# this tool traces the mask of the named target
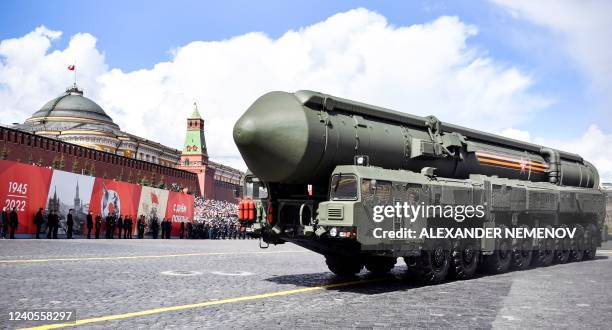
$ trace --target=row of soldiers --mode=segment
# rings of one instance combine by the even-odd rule
[[[187,223],[187,229],[188,235],[186,237],[198,239],[247,239],[246,228],[238,224],[238,222],[230,218],[225,219],[219,218],[212,221],[205,221],[198,223]]]
[[[124,238],[125,239],[132,239],[133,227],[134,222],[132,216],[130,215],[125,216],[125,218],[121,215],[117,216],[115,212],[113,212],[106,216],[104,220],[105,228],[105,239],[115,239],[115,231],[118,239]],[[102,219],[100,215],[96,215],[96,228],[95,235],[96,239],[99,238],[102,223]],[[88,230],[87,238],[91,238],[91,230],[93,224],[91,218],[91,212],[89,212],[87,216],[87,232]]]
[[[204,238],[208,239],[247,238],[243,228],[239,228],[236,222],[231,219],[224,220],[220,219],[193,226],[191,222],[179,224],[179,238]],[[114,211],[103,219],[99,214],[94,217],[90,210],[86,217],[87,238],[91,239],[93,230],[96,239],[99,239],[104,225],[105,230],[104,237],[108,239],[118,238],[131,239],[134,227],[134,221],[132,216],[117,215]],[[155,217],[151,218],[148,225],[145,216],[141,215],[136,222],[138,238],[143,239],[148,226],[153,238],[157,240],[161,228],[161,238],[170,239],[173,225],[171,220],[164,218],[161,222]],[[1,214],[1,230],[0,237],[6,238],[7,234],[12,239],[19,224],[18,216],[15,208],[9,213],[4,207]],[[57,239],[60,225],[60,214],[51,209],[47,215],[46,228],[47,233],[46,238],[51,239]],[[34,223],[36,227],[36,239],[40,238],[40,234],[45,223],[43,208],[39,208],[34,218]],[[72,238],[75,221],[73,214],[74,210],[70,209],[66,218],[66,238]]]

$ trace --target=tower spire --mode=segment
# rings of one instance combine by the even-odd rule
[[[186,162],[192,164],[206,164],[208,160],[207,150],[205,138],[204,121],[201,116],[196,101],[193,104],[193,111],[191,115],[187,120],[187,131],[184,146],[182,152],[182,162]]]
[[[195,101],[193,104],[193,111],[191,117],[190,115],[190,119],[202,119],[198,109],[197,103]]]

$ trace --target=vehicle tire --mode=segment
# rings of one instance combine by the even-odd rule
[[[446,278],[449,272],[450,264],[450,242],[445,239],[432,239],[427,242],[425,247],[421,252],[420,256],[416,257],[406,258],[405,260],[408,267],[408,277],[422,284],[435,284],[442,283]]]
[[[480,251],[480,246],[478,245],[476,240],[470,239],[458,239],[453,241],[451,250],[450,267],[450,274],[453,278],[463,280],[471,278],[475,275],[479,261]]]
[[[523,270],[528,269],[532,262],[533,252],[533,238],[518,238],[513,241],[512,256],[512,261],[511,265],[513,269],[519,270]],[[521,225],[522,228],[529,229],[529,227],[525,225]]]
[[[326,263],[330,271],[334,273],[337,277],[346,278],[353,277],[360,272],[363,267],[363,263],[361,259],[357,257],[351,257],[331,255],[326,255]]]
[[[502,236],[502,238],[496,240],[495,245],[495,249],[492,255],[487,255],[483,256],[483,263],[482,265],[485,272],[492,274],[499,274],[507,272],[511,264],[512,260],[512,239]],[[507,227],[504,225],[500,225],[500,229],[501,227],[504,233]]]
[[[584,256],[585,244],[585,232],[584,228],[579,224],[575,224],[573,228],[576,228],[573,238],[570,239],[570,261],[576,261],[574,262],[582,261]]]
[[[555,238],[555,253],[554,262],[560,264],[567,263],[569,259],[571,242],[569,237],[563,238]],[[567,228],[567,225],[561,225],[560,228]]]
[[[583,260],[593,260],[595,257],[598,244],[598,239],[599,235],[596,226],[592,224],[588,224],[585,229],[585,248],[584,253]]]
[[[394,267],[397,261],[397,258],[391,257],[368,257],[365,262],[365,268],[370,272],[377,275],[382,275],[387,273],[391,271]]]
[[[543,238],[537,240],[535,249],[534,254],[535,252],[534,261],[534,265],[543,267],[550,266],[553,262],[556,253],[555,246],[556,246],[554,238]],[[547,224],[546,229],[553,227]]]

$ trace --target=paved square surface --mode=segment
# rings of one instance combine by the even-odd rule
[[[354,284],[338,281],[327,269],[323,257],[291,244],[259,249],[257,240],[0,240],[0,328],[15,328],[46,324],[42,323],[8,321],[8,311],[32,309],[75,309],[82,328],[291,328],[486,328],[592,328],[609,329],[612,325],[612,249],[601,249],[596,260],[534,269],[431,286],[417,286],[404,279],[405,264],[400,261],[390,277],[373,279],[364,270]]]

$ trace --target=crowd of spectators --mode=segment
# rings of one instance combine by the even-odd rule
[[[198,222],[203,221],[211,221],[221,219],[233,219],[237,221],[238,207],[237,203],[232,203],[225,201],[209,199],[205,199],[200,197],[196,197],[194,204],[194,220]]]
[[[243,239],[247,237],[244,227],[241,227],[238,221],[238,204],[225,201],[209,199],[204,199],[196,196],[194,204],[194,221],[189,236],[190,238],[213,239]]]

